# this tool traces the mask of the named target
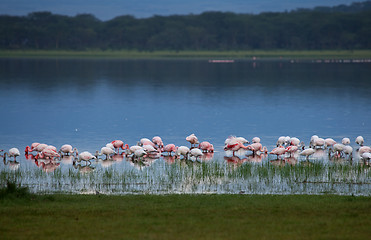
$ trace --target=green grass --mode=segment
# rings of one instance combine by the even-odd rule
[[[119,196],[97,195],[37,195],[29,193],[26,188],[20,188],[10,182],[6,187],[0,190],[0,236],[1,240],[10,239],[186,239],[368,239],[371,233],[371,197],[340,196],[330,195],[155,195],[131,195]]]
[[[251,60],[254,57],[258,59],[282,59],[286,60],[297,59],[305,59],[309,60],[320,59],[371,59],[371,50],[327,50],[321,51],[317,50],[307,51],[271,50],[234,51],[151,51],[121,50],[113,51],[109,50],[105,51],[99,50],[75,51],[55,50],[0,50],[0,58],[19,58],[23,57],[30,58],[107,58],[130,59],[216,59],[220,58],[231,59]]]

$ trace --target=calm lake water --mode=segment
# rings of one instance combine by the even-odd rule
[[[165,144],[190,145],[184,138],[194,132],[200,140],[213,143],[216,151],[209,162],[219,162],[224,170],[223,180],[215,180],[212,186],[198,183],[188,188],[182,185],[174,187],[175,182],[185,182],[187,178],[184,169],[174,167],[162,158],[145,167],[145,173],[131,172],[144,166],[134,167],[125,160],[104,165],[93,163],[96,181],[108,176],[108,182],[121,182],[117,193],[148,192],[214,192],[223,193],[250,192],[243,187],[259,182],[257,175],[249,179],[250,183],[240,179],[226,183],[225,178],[228,154],[223,151],[224,141],[230,135],[242,136],[250,140],[259,135],[263,144],[271,151],[279,136],[286,135],[299,138],[308,144],[311,136],[315,134],[324,138],[331,137],[338,141],[345,137],[350,137],[352,147],[357,148],[354,140],[359,134],[364,137],[368,146],[371,140],[371,63],[326,63],[275,61],[237,61],[233,63],[210,63],[206,60],[105,60],[87,59],[81,60],[53,59],[46,60],[34,59],[0,59],[0,98],[2,113],[0,120],[0,148],[6,150],[14,146],[22,150],[33,142],[41,142],[59,147],[67,142],[82,151],[94,152],[112,140],[120,139],[132,146],[143,137],[151,138],[156,135],[161,136]],[[70,191],[60,186],[69,185],[66,175],[76,174],[77,168],[67,161],[55,167],[60,175],[59,189],[52,184],[53,179],[59,179],[54,170],[51,174],[43,172],[31,161],[22,156],[16,169],[25,175],[18,180],[24,185],[31,184],[34,191]],[[287,187],[271,185],[255,187],[250,193],[310,193],[327,192],[329,189],[303,190],[303,186],[294,189],[286,182]],[[352,190],[333,190],[340,194],[370,194],[370,176],[368,171],[359,181],[366,183]],[[170,186],[163,187],[169,180],[169,171],[182,176]],[[3,176],[14,173],[8,165],[0,164]],[[80,182],[74,191],[96,189],[97,185],[89,187]],[[37,174],[51,185],[43,188]],[[328,176],[328,164],[322,175]],[[113,192],[113,187],[103,188],[108,192]],[[130,185],[125,185],[122,181],[131,181]],[[148,182],[154,183],[149,187],[145,187]],[[128,173],[125,177],[121,176],[123,172]],[[121,186],[131,186],[125,189]]]

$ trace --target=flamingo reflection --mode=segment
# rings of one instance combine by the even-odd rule
[[[77,161],[73,161],[73,167],[79,171],[80,173],[84,174],[92,172],[95,170],[95,167],[88,165],[82,165],[77,163]]]
[[[60,163],[53,159],[46,159],[38,158],[40,159],[35,159],[35,164],[45,172],[50,173],[50,172],[54,172],[60,165]]]

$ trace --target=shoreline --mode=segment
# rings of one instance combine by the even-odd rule
[[[93,50],[81,51],[49,50],[0,50],[0,59],[17,58],[64,59],[79,59],[116,59],[135,60],[139,59],[158,60],[210,60],[212,61],[217,60],[213,63],[232,63],[235,61],[264,61],[268,60],[275,61],[294,61],[298,60],[309,61],[333,61],[335,62],[344,60],[349,61],[356,60],[356,62],[371,62],[371,50],[351,50],[299,51],[276,50],[266,51],[257,50],[253,51],[166,51],[145,51],[125,50],[111,51]]]

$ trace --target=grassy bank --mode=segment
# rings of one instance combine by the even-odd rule
[[[90,51],[74,51],[34,50],[0,50],[0,58],[19,58],[23,57],[28,58],[107,58],[130,59],[221,59],[247,59],[245,60],[260,59],[285,59],[289,60],[294,59],[309,59],[313,60],[320,59],[371,59],[371,50],[357,50],[353,51],[349,50],[338,50],[316,51],[288,51],[284,50],[260,51],[150,51],[131,51],[127,50],[113,51],[89,50]]]
[[[17,190],[10,193],[2,192],[0,198],[0,239],[158,239],[368,239],[371,233],[370,225],[371,221],[371,197],[361,197],[325,195],[320,196],[298,195],[135,195],[117,196],[95,195],[47,195],[43,196],[27,194],[22,190],[20,195]]]

